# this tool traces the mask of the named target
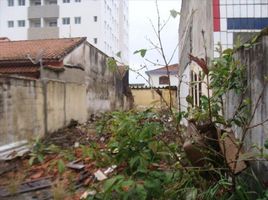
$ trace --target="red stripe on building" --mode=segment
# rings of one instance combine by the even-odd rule
[[[213,18],[214,28],[214,32],[219,32],[220,30],[220,9],[219,0],[213,0]]]

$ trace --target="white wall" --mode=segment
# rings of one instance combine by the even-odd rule
[[[182,78],[181,76],[182,80],[182,81],[180,85],[178,98],[180,98],[178,104],[179,102],[180,106],[179,104],[181,111],[187,111],[188,104],[186,100],[186,98],[189,94],[189,82],[191,81],[190,76],[190,67],[188,67],[183,71]]]
[[[7,37],[12,40],[23,40],[27,39],[27,29],[29,26],[27,13],[29,4],[29,0],[25,0],[25,6],[18,6],[18,1],[14,0],[14,6],[9,7],[7,2],[9,2],[6,0],[0,0],[0,37]],[[18,20],[25,20],[25,27],[18,27]],[[10,21],[11,20],[15,21],[14,22],[14,27],[12,28],[8,28],[8,21]]]
[[[58,21],[59,33],[59,37],[87,37],[88,42],[92,44],[110,56],[116,57],[117,52],[121,51],[122,58],[121,58],[124,63],[128,63],[128,0],[81,0],[81,2],[75,2],[75,0],[70,0],[70,3],[65,3],[61,0],[57,0],[60,10]],[[0,0],[0,37],[8,37],[12,40],[23,40],[27,39],[27,31],[29,26],[28,15],[29,0],[25,0],[26,4],[25,6],[17,6],[17,0],[14,0],[15,5],[11,7],[7,7],[7,0]],[[7,20],[15,20],[15,28],[7,28]],[[17,20],[21,20],[21,19],[26,21],[26,27],[17,27]],[[70,25],[63,25],[62,20],[63,17],[70,17]],[[81,24],[75,24],[74,17],[81,17]],[[94,21],[94,16],[97,16],[97,22]],[[94,38],[97,38],[97,44],[94,43]]]
[[[153,87],[164,87],[169,85],[167,84],[159,84],[159,77],[164,75],[150,75],[150,82]],[[171,86],[178,86],[178,75],[170,75],[170,82]]]

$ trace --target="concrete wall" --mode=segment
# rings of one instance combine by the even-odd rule
[[[250,126],[255,125],[268,119],[268,89],[267,82],[268,70],[268,36],[265,36],[257,43],[251,48],[247,49],[240,49],[235,55],[239,62],[246,67],[247,73],[247,82],[248,88],[246,96],[242,99],[249,98],[251,101],[251,115],[255,107],[264,87],[264,92],[257,107],[256,112],[254,116]],[[264,143],[268,138],[268,123],[265,123],[264,125],[251,129],[246,136],[246,142],[245,146],[246,150],[250,151],[254,151],[255,153],[259,153],[255,148],[251,148],[254,143],[258,146],[263,147]],[[231,118],[239,104],[241,97],[233,92],[226,95],[226,117]],[[251,161],[252,165],[258,173],[260,179],[267,183],[268,183],[268,161]],[[240,137],[240,130],[237,128],[236,132]],[[267,149],[265,153],[268,153]]]
[[[94,114],[102,112],[111,111],[117,109],[130,108],[131,99],[127,98],[132,96],[128,92],[128,72],[122,77],[118,71],[110,71],[106,65],[106,61],[108,56],[89,43],[85,42],[78,47],[65,57],[63,61],[64,67],[65,65],[64,71],[57,72],[44,68],[42,75],[43,78],[53,79],[76,83],[86,83],[87,105],[87,110],[89,114]]]
[[[199,74],[200,69],[194,62],[190,62],[189,57],[189,53],[200,58],[205,58],[207,53],[207,57],[212,58],[213,56],[213,23],[212,0],[202,0],[202,3],[198,2],[198,4],[196,0],[182,0],[181,12],[179,30],[179,61],[180,65],[179,72],[179,76],[183,78],[184,83],[180,87],[179,91],[183,96],[181,100],[181,109],[184,110],[188,105],[184,99],[189,90],[190,74],[190,70],[194,70],[196,74]],[[204,38],[203,40],[202,32],[204,29]],[[207,51],[204,50],[206,46]]]
[[[160,97],[159,94],[156,93],[155,89],[147,88],[132,88],[131,90],[134,98],[134,107],[138,109],[145,109],[151,107],[160,108],[167,105],[165,103]],[[161,93],[162,91],[163,98],[168,102],[170,101],[169,94],[169,90],[167,89],[158,89]],[[172,94],[172,97],[173,105],[176,106],[177,93],[176,88],[175,88],[171,90]]]
[[[0,128],[0,145],[6,144],[24,139],[32,139],[38,136],[42,136],[47,132],[53,132],[66,125],[73,119],[77,120],[81,123],[85,122],[88,118],[86,98],[86,86],[83,84],[46,80],[42,81],[38,81],[24,78],[0,76]]]
[[[131,92],[128,86],[128,71],[123,75],[117,71],[110,71],[106,65],[107,55],[88,43],[85,42],[71,52],[71,53],[64,57],[63,63],[65,67],[63,71],[57,71],[49,69],[45,65],[41,72],[41,76],[40,80],[36,80],[24,78],[0,76],[0,145],[16,141],[22,139],[32,138],[36,136],[41,136],[45,133],[54,131],[67,125],[72,118],[81,122],[85,122],[91,114],[122,109],[130,109],[132,100]]]
[[[38,82],[28,79],[12,78],[8,78],[2,77],[0,79],[0,139],[0,145],[6,144],[12,142],[14,142],[26,138],[30,138],[44,133],[44,120],[43,109],[44,101],[42,88],[42,84]]]

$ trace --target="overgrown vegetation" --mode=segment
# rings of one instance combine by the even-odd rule
[[[247,91],[246,67],[234,59],[234,53],[236,49],[228,49],[222,52],[220,47],[220,57],[215,59],[208,63],[208,57],[204,61],[190,54],[190,60],[197,63],[200,67],[201,75],[201,83],[207,88],[207,95],[201,95],[199,105],[194,105],[192,96],[186,97],[189,104],[187,112],[181,112],[172,107],[172,98],[160,112],[150,109],[143,111],[114,112],[103,115],[97,126],[98,137],[104,142],[97,142],[93,140],[84,145],[79,144],[80,153],[77,157],[85,163],[91,162],[99,169],[103,170],[115,166],[108,178],[102,181],[93,181],[86,185],[90,192],[86,199],[148,199],[219,200],[247,200],[254,199],[263,200],[268,199],[268,191],[265,191],[252,170],[248,169],[238,174],[236,170],[238,163],[247,159],[240,156],[247,132],[252,128],[250,125],[255,113],[257,105],[250,111],[251,104],[250,100],[244,97]],[[55,145],[46,146],[41,141],[37,140],[30,156],[29,164],[33,165],[44,162],[45,156],[51,153],[58,153],[57,161],[52,165],[57,167],[57,173],[61,176],[65,173],[66,169],[64,161],[73,161],[76,157],[69,151],[61,150]],[[226,153],[220,149],[220,145],[231,134],[226,129],[236,125],[241,131],[240,140],[233,141],[236,147],[235,158],[232,164],[228,163]],[[232,117],[226,119],[224,111],[224,99],[230,91],[240,95],[241,99]],[[161,31],[165,26],[168,20],[162,25],[159,17],[157,28],[153,27],[157,37],[157,43],[155,47],[160,53],[167,69],[167,75],[169,76],[168,66],[170,61],[165,56],[161,39]],[[63,185],[59,182],[53,189],[53,195],[55,199],[61,199],[66,196]],[[111,57],[107,62],[108,67],[114,72],[118,69],[117,62]],[[197,131],[193,133],[183,125],[183,121],[190,122]],[[134,52],[142,57],[146,56],[147,49],[141,49]],[[265,159],[264,148],[255,146],[259,149],[261,157]],[[191,149],[192,159],[185,146],[187,141]],[[172,17],[176,17],[179,13],[173,9],[170,13]],[[15,182],[11,185],[11,189],[14,193],[18,184]],[[197,82],[193,82],[189,85],[199,84]],[[264,147],[268,148],[267,140]],[[159,11],[157,6],[158,18]],[[126,69],[130,69],[127,65]]]
[[[250,124],[255,114],[258,103],[252,109],[250,100],[245,98],[247,90],[246,67],[234,58],[234,54],[238,47],[228,49],[222,52],[219,48],[220,57],[213,60],[209,64],[207,58],[203,60],[190,55],[190,60],[195,62],[200,66],[202,79],[201,83],[207,88],[207,95],[201,96],[199,105],[194,105],[192,96],[186,97],[189,104],[188,112],[176,112],[170,106],[165,114],[170,120],[165,122],[161,120],[163,116],[149,110],[144,112],[112,113],[102,126],[112,135],[104,152],[109,161],[105,163],[116,164],[120,169],[123,165],[123,170],[115,176],[99,184],[95,189],[99,192],[91,199],[136,199],[137,196],[141,199],[217,199],[267,199],[267,193],[252,170],[248,169],[237,175],[238,162],[247,161],[247,156],[240,157],[246,135],[251,128]],[[240,140],[233,141],[235,148],[235,156],[231,164],[227,162],[227,156],[219,146],[232,133],[226,130],[234,125],[241,130]],[[224,101],[226,95],[233,92],[241,97],[233,116],[226,119]],[[196,165],[186,152],[183,146],[188,139],[192,144],[192,148],[199,148],[194,153],[201,154],[201,161]],[[199,135],[192,135],[190,139],[181,123],[183,119],[193,124]],[[174,127],[173,140],[162,140],[167,132],[167,127]],[[259,146],[260,153],[263,158],[263,148]],[[245,184],[245,180],[249,180],[250,184]],[[193,81],[192,85],[199,84]],[[251,48],[250,44],[245,48]],[[149,166],[157,166],[156,168]]]

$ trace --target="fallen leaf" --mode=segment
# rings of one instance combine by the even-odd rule
[[[32,179],[37,179],[43,176],[44,175],[44,171],[39,171],[37,172],[30,177]]]

